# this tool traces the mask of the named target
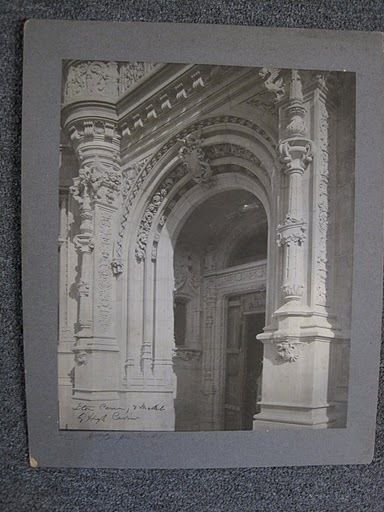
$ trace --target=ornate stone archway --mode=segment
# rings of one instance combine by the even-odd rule
[[[336,162],[332,143],[336,138],[345,156],[354,153],[346,135],[346,125],[336,121],[340,111],[347,120],[353,102],[349,95],[336,103],[337,92],[321,73],[261,69],[231,68],[231,73],[216,67],[173,65],[138,67],[139,72],[129,76],[127,64],[114,63],[84,64],[74,61],[65,64],[66,83],[63,112],[63,176],[60,201],[62,215],[60,239],[61,277],[59,368],[62,395],[61,423],[69,428],[95,428],[91,421],[80,426],[76,406],[86,400],[101,406],[129,408],[143,403],[146,408],[138,420],[115,418],[108,411],[102,428],[143,429],[172,429],[175,421],[171,408],[176,386],[172,369],[172,325],[164,306],[173,286],[172,249],[184,217],[206,197],[224,188],[253,190],[267,212],[269,229],[266,283],[266,329],[259,337],[265,345],[261,412],[255,419],[255,429],[282,425],[326,428],[345,422],[347,349],[349,312],[343,304],[348,296],[334,284],[348,280],[351,270],[346,233],[352,234],[352,228],[344,218],[336,229],[334,220],[340,212],[334,196],[337,190],[353,205],[353,185],[345,185],[349,158]],[[131,85],[141,80],[150,102],[130,93]],[[171,81],[158,82],[168,75],[178,80],[174,91],[170,86]],[[157,400],[165,404],[166,414],[156,410]],[[209,378],[202,388],[209,394]]]

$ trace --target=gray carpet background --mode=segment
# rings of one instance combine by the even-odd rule
[[[382,363],[376,442],[375,462],[367,466],[340,466],[214,470],[146,470],[32,469],[28,467],[23,368],[20,259],[20,161],[23,22],[28,18],[95,20],[208,23],[384,31],[384,3],[380,1],[324,0],[291,1],[223,0],[140,0],[126,1],[112,0],[0,1],[0,309],[0,512],[49,511],[135,512],[210,511],[302,511],[307,512],[384,511],[384,496],[383,367]]]

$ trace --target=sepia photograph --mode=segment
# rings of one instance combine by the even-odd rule
[[[59,190],[60,231],[58,236],[60,277],[58,355],[59,426],[64,430],[177,431],[216,431],[345,428],[347,423],[353,261],[355,144],[355,72],[169,63],[64,60],[62,66],[62,91]]]

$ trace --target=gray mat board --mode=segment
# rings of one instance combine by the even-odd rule
[[[330,511],[336,510],[382,511],[383,493],[383,371],[381,377],[375,462],[368,466],[293,468],[273,468],[249,470],[154,471],[129,470],[33,470],[28,467],[23,382],[20,270],[20,142],[22,38],[22,23],[27,18],[88,19],[127,21],[161,21],[246,24],[254,25],[369,30],[384,30],[384,5],[380,2],[345,1],[281,2],[245,2],[135,1],[131,2],[109,1],[67,1],[58,2],[41,1],[31,2],[1,2],[0,7],[1,74],[0,79],[0,139],[1,143],[0,188],[1,219],[0,228],[1,301],[0,305],[1,349],[0,389],[2,408],[0,416],[1,471],[0,502],[5,511],[49,510],[66,511],[98,510],[103,511],[131,510],[135,511],[212,510],[234,511],[275,510]]]

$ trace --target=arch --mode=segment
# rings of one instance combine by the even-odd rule
[[[211,198],[225,191],[243,190],[252,193],[264,206],[267,219],[270,215],[270,205],[262,187],[256,179],[236,173],[218,175],[214,188],[204,189],[198,185],[191,188],[175,206],[170,214],[160,235],[156,261],[146,260],[145,265],[156,268],[152,275],[158,280],[155,289],[155,304],[159,304],[161,309],[155,316],[155,327],[157,342],[166,343],[170,338],[174,324],[173,309],[169,302],[173,292],[174,251],[181,232],[188,218],[204,203]],[[227,297],[230,293],[261,291],[265,295],[265,273],[264,278],[252,280],[247,283],[238,283],[233,287],[226,284],[221,285],[218,298],[209,298],[209,292],[204,292],[204,297],[207,302],[203,307],[200,303],[200,309],[203,313],[202,328],[204,332],[202,338],[206,344],[201,353],[202,362],[201,377],[203,390],[207,382],[214,381],[218,392],[216,396],[211,395],[209,388],[204,391],[206,395],[205,401],[211,401],[208,407],[210,418],[207,423],[218,425],[222,422],[222,405],[223,399],[225,365],[221,365],[219,370],[211,368],[217,356],[221,361],[224,356],[223,341],[225,337],[223,323],[225,316],[224,310]],[[216,319],[211,327],[207,323],[210,314],[208,304],[214,304],[217,300],[216,313],[212,316]],[[203,286],[209,286],[210,277],[206,277]],[[268,266],[264,260],[260,268]],[[176,346],[170,345],[169,350],[173,350]],[[168,303],[168,310],[163,306]]]
[[[230,154],[232,161],[236,161],[251,169],[258,167],[260,179],[266,188],[270,188],[276,161],[276,143],[270,135],[256,123],[247,119],[234,116],[217,116],[205,118],[188,126],[167,141],[146,164],[136,177],[129,189],[122,208],[122,214],[116,242],[115,256],[118,261],[122,259],[130,242],[130,236],[126,227],[129,220],[133,226],[138,224],[143,213],[146,203],[162,180],[181,162],[178,152],[180,148],[179,140],[198,130],[200,131],[203,141],[203,149],[218,145],[241,149],[235,154]],[[216,165],[227,163],[226,157],[222,151],[221,155],[210,155],[216,159],[223,158]]]
[[[161,149],[138,176],[131,190],[133,195],[128,202],[130,206],[123,214],[124,222],[120,227],[120,256],[126,271],[118,280],[117,299],[120,305],[117,322],[120,328],[121,350],[124,362],[123,372],[127,386],[135,386],[141,377],[138,368],[142,367],[143,353],[150,351],[153,361],[153,378],[163,382],[164,389],[174,390],[172,364],[173,346],[173,318],[167,318],[166,299],[172,291],[168,285],[174,281],[173,269],[165,263],[173,260],[173,245],[182,224],[175,230],[172,240],[163,233],[169,233],[175,219],[185,217],[201,202],[222,190],[230,190],[237,188],[253,191],[263,205],[270,225],[272,208],[272,193],[275,164],[275,154],[271,143],[263,141],[260,135],[253,130],[251,123],[236,125],[233,119],[229,122],[216,122],[215,118],[204,126],[198,123],[184,130]],[[150,220],[146,249],[156,247],[157,253],[153,259],[148,252],[141,261],[137,261],[135,250],[141,222],[153,196],[166,180],[182,166],[177,138],[184,133],[189,134],[193,126],[201,128],[203,149],[208,152],[212,166],[220,172],[215,176],[216,184],[202,193],[202,189],[193,182],[187,172],[181,173],[178,179],[171,183],[165,197]],[[127,229],[127,223],[135,229]],[[272,236],[268,244],[270,252]],[[152,229],[160,225],[161,230]],[[156,310],[154,304],[160,305]]]

